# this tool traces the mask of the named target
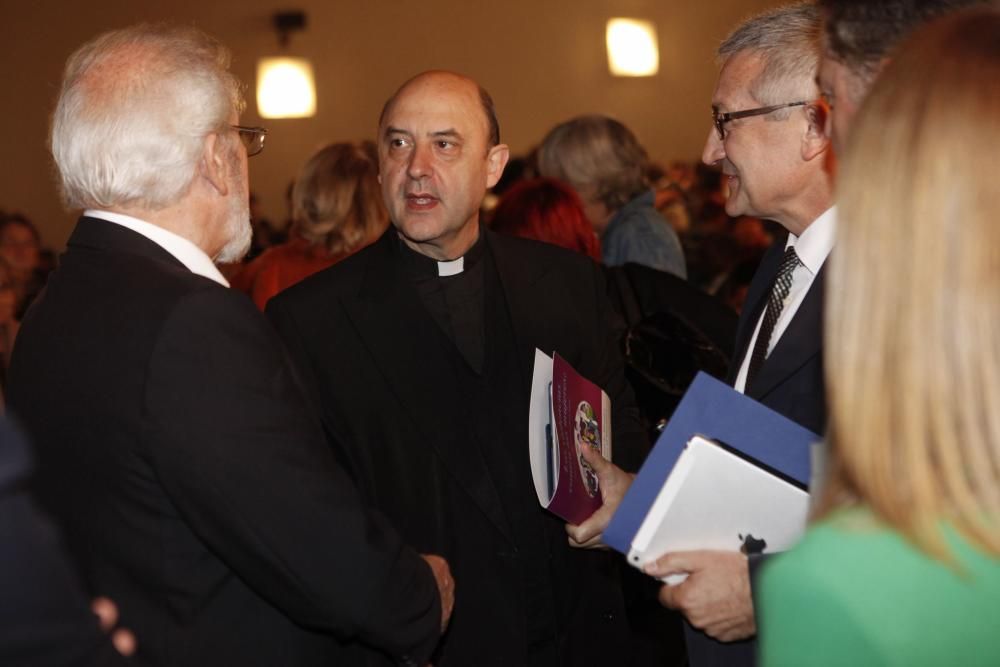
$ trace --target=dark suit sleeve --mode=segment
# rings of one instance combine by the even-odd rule
[[[627,471],[634,472],[638,470],[648,453],[649,443],[640,421],[639,412],[632,389],[625,376],[622,340],[625,330],[625,323],[612,307],[608,297],[606,280],[598,265],[591,263],[588,282],[585,288],[589,290],[588,301],[594,305],[589,337],[592,341],[593,348],[587,351],[584,359],[587,367],[595,370],[580,371],[604,389],[610,398],[612,406],[613,460],[618,466]]]
[[[169,496],[193,531],[257,592],[303,626],[351,639],[358,638],[393,655],[425,660],[431,653],[439,635],[440,603],[434,578],[427,563],[404,544],[384,519],[362,506],[351,482],[337,466],[291,372],[281,344],[264,319],[242,295],[212,288],[184,298],[165,324],[151,360],[145,400],[155,468]]]
[[[27,447],[20,435],[5,421],[0,421],[0,665],[66,666],[77,665],[84,667],[134,664],[117,653],[106,636],[99,629],[97,619],[90,609],[90,602],[59,540],[54,527],[33,503],[27,492],[26,483],[29,470]]]

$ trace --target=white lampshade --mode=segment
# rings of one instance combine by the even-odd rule
[[[606,38],[609,68],[614,76],[652,76],[658,72],[659,58],[655,26],[650,21],[622,18],[614,18],[607,21]]]
[[[314,116],[316,111],[316,97],[312,65],[307,59],[284,57],[260,58],[257,70],[257,103],[259,115],[263,118],[298,118]]]

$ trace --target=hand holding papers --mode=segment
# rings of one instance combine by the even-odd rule
[[[578,525],[567,524],[566,529],[569,536],[569,543],[571,547],[591,549],[606,548],[602,540],[603,532],[634,478],[633,474],[625,472],[593,450],[585,449],[582,453],[584,457],[598,475],[602,505],[593,515]]]
[[[708,376],[700,373],[692,384],[603,534],[605,543],[630,557],[628,561],[639,568],[671,550],[720,549],[736,552],[743,549],[771,552],[789,545],[805,527],[807,495],[803,490],[809,479],[810,444],[819,437]]]
[[[578,524],[584,521],[602,506],[602,497],[597,474],[581,453],[588,448],[599,451],[606,459],[611,457],[611,415],[610,402],[605,392],[578,374],[567,362],[557,355],[553,359],[536,349],[529,414],[529,450],[533,479],[540,504],[571,523]]]
[[[632,541],[628,559],[633,566],[641,568],[665,553],[695,550],[720,550],[747,554],[780,551],[788,548],[800,537],[805,525],[808,508],[808,494],[800,488],[717,443],[695,436],[688,442]],[[676,573],[665,577],[666,583],[675,584],[686,578],[686,574]]]
[[[751,591],[747,556],[737,552],[698,550],[669,553],[643,570],[658,579],[677,571],[690,574],[685,581],[676,585],[665,585],[660,588],[659,599],[664,606],[681,612],[691,625],[714,639],[726,642],[744,639],[757,633]]]

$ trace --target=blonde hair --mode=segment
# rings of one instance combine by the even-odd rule
[[[817,515],[844,504],[862,502],[924,550],[947,561],[951,557],[939,530],[943,520],[986,551],[1000,556],[1000,344],[1000,229],[995,218],[1000,206],[1000,190],[995,183],[995,141],[1000,134],[1000,12],[995,10],[958,14],[917,32],[884,71],[860,112],[850,140],[837,195],[839,206],[838,247],[834,250],[827,294],[826,371],[830,397],[830,475]]]
[[[332,254],[349,253],[375,240],[388,226],[388,216],[382,200],[377,178],[378,172],[376,147],[372,142],[357,143],[335,143],[322,148],[307,161],[295,182],[292,193],[293,217],[297,232],[311,244],[323,246]]]

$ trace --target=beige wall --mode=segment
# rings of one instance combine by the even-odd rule
[[[738,19],[779,2],[773,0],[519,0],[484,2],[477,0],[305,0],[295,3],[254,0],[94,0],[87,2],[44,0],[0,0],[0,81],[3,85],[0,160],[0,208],[22,211],[38,222],[47,245],[62,247],[74,220],[59,204],[46,145],[48,119],[66,57],[80,44],[100,31],[143,20],[167,20],[194,24],[219,38],[234,51],[234,71],[250,85],[244,124],[264,124],[271,130],[265,152],[251,161],[251,188],[259,194],[264,214],[276,221],[284,218],[283,191],[302,163],[315,148],[330,141],[371,137],[380,105],[398,84],[414,73],[429,68],[456,69],[477,78],[491,91],[497,104],[503,137],[515,154],[529,150],[553,124],[582,112],[600,112],[618,117],[635,131],[655,160],[697,158],[708,127],[709,102],[715,75],[713,48]],[[255,59],[279,51],[270,23],[271,12],[295,5],[309,12],[309,29],[293,37],[289,53],[313,58],[318,88],[318,115],[310,120],[259,120],[252,102]],[[644,79],[615,79],[608,74],[603,43],[604,22],[611,16],[637,16],[654,21],[660,34],[661,66],[658,76]]]

